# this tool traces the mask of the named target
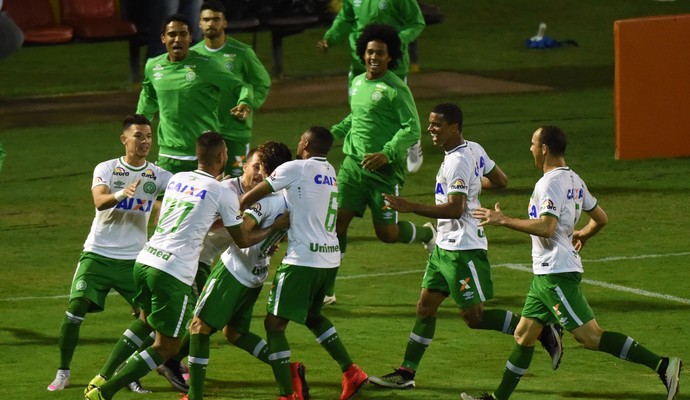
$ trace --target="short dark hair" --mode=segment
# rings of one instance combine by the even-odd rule
[[[202,4],[199,11],[210,10],[214,12],[219,12],[223,13],[224,16],[226,16],[226,9],[225,5],[221,2],[217,0],[207,0],[202,3]]]
[[[217,156],[219,148],[223,146],[224,142],[223,138],[219,133],[211,131],[206,131],[197,138],[196,149],[196,155],[200,163],[207,165],[212,163],[215,157]]]
[[[281,142],[273,141],[268,141],[258,146],[259,157],[264,168],[267,174],[271,174],[276,168],[282,164],[291,160],[292,156],[291,152],[287,145]]]
[[[161,35],[164,35],[166,31],[166,26],[173,21],[180,22],[186,25],[191,34],[192,26],[187,16],[183,14],[179,13],[175,13],[166,17],[163,21],[161,27]]]
[[[539,143],[547,145],[551,153],[556,156],[564,156],[567,144],[567,139],[563,130],[556,126],[550,125],[540,126]]]
[[[443,103],[435,106],[432,110],[433,113],[440,114],[443,116],[442,119],[449,124],[458,124],[460,131],[462,131],[463,125],[463,115],[462,111],[456,104],[450,103]]]
[[[322,155],[326,155],[330,150],[334,141],[333,135],[330,130],[324,127],[320,126],[311,126],[307,131],[309,134],[309,146],[312,153]]]
[[[247,153],[245,159],[246,162],[248,162],[257,150],[257,148],[253,147],[255,148],[250,148]]]
[[[151,124],[150,120],[142,114],[131,114],[126,116],[122,124],[123,131],[125,131],[132,125],[146,125],[150,126]]]
[[[403,54],[402,47],[402,43],[397,30],[390,25],[382,24],[369,24],[364,29],[362,33],[356,42],[356,53],[359,59],[364,63],[364,56],[368,43],[372,41],[377,41],[384,42],[387,46],[387,50],[391,60],[388,64],[388,69],[395,69],[402,58]]]

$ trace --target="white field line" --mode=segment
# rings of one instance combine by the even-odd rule
[[[599,281],[587,279],[583,279],[581,282],[618,291],[636,294],[641,296],[661,299],[684,304],[690,305],[690,299],[688,299],[660,293]],[[682,252],[680,253],[654,254],[631,256],[625,256],[607,257],[596,259],[582,260],[585,264],[589,263],[638,260],[642,259],[672,257],[681,256],[689,256],[690,252]],[[413,274],[422,274],[424,270],[406,270],[392,272],[363,274],[338,276],[336,280],[348,280],[395,276]],[[58,295],[56,296],[39,296],[27,297],[5,298],[0,299],[0,302],[8,302],[34,300],[64,299],[69,297],[69,295]],[[532,273],[532,267],[525,264],[520,264],[507,263],[492,265],[492,268],[506,268],[525,272]],[[108,295],[120,295],[116,292],[112,292]],[[270,285],[270,282],[266,282],[265,285]]]

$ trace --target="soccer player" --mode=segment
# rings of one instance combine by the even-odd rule
[[[270,255],[273,247],[286,232],[277,232],[262,242],[245,249],[239,249],[234,243],[229,246],[213,270],[197,303],[190,327],[190,340],[189,369],[190,373],[188,397],[181,400],[203,400],[204,381],[210,353],[210,337],[213,332],[223,330],[228,340],[263,362],[269,365],[267,342],[249,330],[254,306],[268,274]],[[256,226],[266,227],[277,217],[287,211],[287,205],[283,192],[271,194],[245,210],[243,223],[247,229],[252,229]],[[277,142],[267,142],[259,146],[253,156],[261,159],[262,175],[265,179],[280,165],[291,160],[291,152],[285,144]],[[294,390],[300,399],[308,398],[308,386],[302,384],[300,377],[304,378],[304,366],[299,363],[291,363]]]
[[[136,293],[133,272],[134,263],[147,238],[147,227],[151,209],[159,193],[164,190],[172,174],[146,161],[152,142],[151,122],[142,115],[135,114],[125,117],[120,138],[125,150],[125,156],[99,163],[94,170],[91,191],[96,212],[89,234],[84,244],[72,283],[69,301],[59,334],[60,361],[55,380],[46,388],[50,391],[62,390],[69,385],[71,363],[78,343],[81,326],[88,312],[100,312],[104,310],[107,296],[111,289],[116,290],[133,308],[137,309],[133,299]]]
[[[471,329],[493,330],[512,335],[520,316],[503,309],[484,309],[484,303],[493,298],[493,286],[490,265],[487,255],[488,244],[483,228],[478,226],[479,222],[470,213],[480,205],[479,198],[482,189],[503,188],[507,183],[507,176],[490,157],[479,143],[466,140],[463,135],[463,113],[456,104],[438,104],[430,113],[428,130],[434,144],[442,148],[446,155],[436,176],[435,193],[436,205],[430,205],[411,202],[400,197],[384,193],[384,198],[393,209],[403,213],[410,212],[423,216],[438,219],[436,246],[429,258],[422,282],[422,288],[416,311],[417,317],[407,345],[402,365],[392,373],[379,377],[371,376],[370,381],[378,386],[401,389],[415,387],[414,377],[419,364],[434,335],[438,308],[449,295],[460,309],[460,314]],[[558,366],[562,352],[559,334],[553,334],[547,327],[546,331],[557,344],[552,350],[556,352],[554,368]]]
[[[161,38],[167,49],[167,53],[148,60],[145,67],[145,75],[136,111],[151,119],[157,111],[159,115],[159,125],[157,130],[159,149],[157,165],[171,172],[193,171],[197,166],[195,153],[196,139],[205,131],[217,131],[220,127],[218,115],[222,91],[236,95],[236,103],[232,109],[220,112],[230,113],[236,118],[242,120],[249,116],[253,102],[252,90],[214,58],[209,58],[189,49],[191,42],[189,23],[184,15],[175,14],[166,18],[162,27]]]
[[[225,6],[219,0],[208,0],[201,5],[200,20],[199,25],[204,36],[204,40],[194,45],[191,49],[203,55],[216,58],[239,79],[253,88],[253,100],[251,107],[254,112],[263,104],[268,95],[271,84],[270,76],[251,47],[225,34],[227,23],[225,12]],[[237,94],[228,88],[224,88],[221,92],[220,106],[218,114],[220,123],[219,131],[223,136],[228,147],[229,162],[226,168],[226,174],[235,177],[242,175],[243,171],[242,166],[246,157],[252,132],[252,113],[244,119],[238,119],[226,111],[237,105]]]
[[[377,237],[385,243],[433,242],[434,235],[433,226],[416,226],[408,221],[398,221],[398,214],[383,203],[382,193],[398,194],[405,181],[405,150],[420,138],[420,122],[415,103],[408,86],[390,70],[398,64],[402,54],[400,40],[396,30],[387,25],[373,24],[366,27],[357,42],[357,53],[366,66],[367,72],[354,78],[350,99],[351,113],[343,120],[332,127],[333,136],[344,139],[343,151],[345,156],[338,173],[339,198],[336,230],[340,243],[340,250],[344,255],[347,245],[347,230],[354,216],[362,217],[367,207],[371,210],[374,229]],[[335,293],[332,287],[328,292],[327,303],[335,302]]]
[[[216,177],[222,174],[227,160],[227,149],[221,135],[214,132],[204,132],[197,140],[198,169],[192,172],[182,172],[172,176],[166,189],[160,218],[154,234],[141,251],[134,266],[134,279],[137,286],[136,303],[141,309],[141,317],[127,329],[117,344],[105,366],[86,388],[85,399],[94,400],[111,399],[126,383],[144,376],[166,360],[178,353],[180,338],[184,335],[191,312],[192,286],[198,264],[198,258],[202,240],[218,214],[239,247],[248,247],[287,227],[287,218],[279,218],[270,228],[247,230],[243,226],[237,197],[227,188],[222,186]],[[154,345],[134,353],[138,346],[153,330],[156,334]],[[115,376],[112,366],[119,364],[129,357],[126,364]]]
[[[303,133],[298,144],[297,155],[300,159],[288,162],[280,166],[267,178],[244,196],[241,201],[242,209],[250,206],[269,194],[284,189],[290,216],[287,253],[275,274],[268,301],[264,324],[268,343],[268,358],[280,391],[280,400],[300,399],[299,395],[294,393],[291,378],[290,347],[284,332],[290,320],[305,325],[315,336],[317,341],[339,365],[344,375],[340,400],[352,399],[367,380],[367,374],[354,364],[334,326],[321,312],[326,289],[334,280],[340,260],[338,240],[335,232],[338,192],[335,169],[326,159],[333,142],[333,136],[327,128],[313,126]]]
[[[559,323],[575,337],[586,349],[605,352],[624,360],[644,365],[656,372],[667,389],[667,400],[675,399],[678,391],[682,361],[677,357],[662,357],[652,352],[627,335],[611,331],[604,331],[598,324],[581,288],[583,269],[579,253],[587,241],[601,230],[608,222],[607,216],[581,178],[567,166],[564,156],[567,142],[564,132],[556,126],[542,126],[533,133],[530,148],[536,167],[544,173],[536,185],[529,201],[529,220],[505,216],[496,202],[494,209],[478,208],[473,213],[474,217],[482,220],[479,226],[490,225],[501,226],[531,235],[534,276],[523,309],[523,313],[515,332],[516,345],[507,362],[500,385],[492,395],[485,393],[477,397],[462,393],[462,399],[504,400],[509,398],[528,369],[531,361],[536,339],[543,326],[548,323]],[[575,229],[583,209],[590,218],[586,225],[580,230]]]
[[[349,77],[349,84],[352,85],[354,78],[367,71],[357,50],[357,40],[364,31],[366,26],[373,23],[390,25],[398,31],[401,42],[401,49],[402,53],[396,67],[391,67],[396,75],[406,82],[409,71],[409,61],[408,47],[410,43],[414,42],[425,28],[425,22],[417,0],[398,0],[394,1],[378,0],[342,0],[342,6],[331,27],[317,44],[317,49],[325,54],[330,46],[346,41],[350,44],[351,62]],[[407,170],[412,173],[419,171],[423,162],[421,143],[418,141],[408,149],[407,162]]]

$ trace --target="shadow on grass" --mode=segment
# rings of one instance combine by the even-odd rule
[[[19,340],[19,342],[8,343],[6,342],[0,342],[0,346],[32,346],[41,345],[56,347],[58,342],[58,337],[48,335],[35,331],[27,329],[6,327],[0,327],[0,331],[6,332],[10,335]],[[114,345],[116,338],[97,338],[79,337],[79,346],[88,345]]]

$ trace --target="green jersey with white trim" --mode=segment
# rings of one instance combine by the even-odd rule
[[[358,74],[364,71],[364,67],[356,52],[356,41],[361,35],[366,26],[373,23],[386,24],[391,26],[397,30],[402,43],[403,57],[399,60],[397,68],[393,72],[402,78],[407,75],[409,68],[409,62],[408,45],[419,37],[425,26],[424,17],[416,0],[343,0],[341,9],[333,23],[324,36],[330,45],[339,43],[348,40],[351,54],[353,73]]]
[[[335,230],[335,226],[338,204],[338,192],[335,168],[329,163],[325,157],[312,157],[306,160],[293,160],[280,165],[265,181],[272,187],[273,191],[286,190],[287,207],[290,212],[290,227],[288,231],[288,244],[286,254],[283,260],[284,264],[321,268],[334,268],[339,266],[340,260],[340,252],[339,243]]]
[[[537,219],[544,215],[549,215],[558,219],[556,231],[552,237],[547,238],[531,235],[532,241],[533,272],[538,275],[568,272],[584,272],[579,254],[572,244],[572,235],[581,215],[582,211],[591,211],[597,206],[597,199],[591,195],[584,181],[573,171],[567,167],[561,167],[547,172],[536,184],[529,203],[528,212],[530,219]]]
[[[84,251],[92,252],[107,257],[115,259],[132,260],[136,258],[147,239],[147,229],[150,213],[159,193],[165,189],[172,174],[147,161],[142,167],[134,167],[128,164],[121,157],[100,163],[95,167],[91,189],[103,185],[108,187],[111,193],[124,189],[141,178],[140,183],[132,198],[125,198],[114,207],[101,211],[97,210],[88,236],[84,244]]]
[[[342,121],[331,128],[334,137],[344,137],[343,153],[360,163],[366,154],[381,152],[387,157],[390,164],[378,169],[375,173],[383,174],[397,184],[402,185],[404,181],[406,166],[407,149],[419,140],[421,133],[420,122],[415,103],[409,88],[403,81],[389,70],[380,79],[368,80],[365,74],[357,76],[352,82],[350,99],[351,113]]]
[[[190,50],[187,56],[182,61],[174,62],[169,61],[167,53],[148,60],[145,67],[145,76],[136,112],[142,114],[151,119],[158,110],[160,122],[157,131],[160,155],[183,157],[195,160],[196,139],[205,131],[219,131],[218,113],[221,90],[228,90],[236,95],[237,103],[253,104],[252,88],[242,82],[215,59]]]
[[[472,216],[472,212],[480,206],[479,197],[482,187],[482,176],[490,172],[495,166],[495,162],[491,160],[482,146],[475,142],[466,141],[450,151],[446,151],[444,160],[440,167],[436,177],[435,200],[436,204],[447,204],[449,195],[462,195],[466,197],[465,210],[459,219],[438,219],[436,245],[446,250],[469,250],[480,249],[487,250],[488,246],[483,227],[478,226],[480,221]]]
[[[239,207],[239,201],[235,193],[223,186],[212,176],[200,170],[191,172],[182,172],[172,176],[165,191],[158,224],[153,235],[137,257],[137,262],[147,265],[165,272],[191,286],[197,271],[202,241],[219,214],[225,227],[237,226],[243,222]]]
[[[242,121],[231,115],[228,111],[237,105],[238,101],[237,94],[228,88],[222,88],[218,116],[220,124],[220,132],[226,140],[239,138],[244,139],[251,137],[252,122],[254,113],[264,102],[268,95],[271,84],[271,78],[251,47],[226,35],[226,43],[220,49],[209,49],[203,41],[196,44],[191,49],[203,55],[214,57],[222,63],[225,67],[239,79],[253,88],[252,112],[246,120]]]

